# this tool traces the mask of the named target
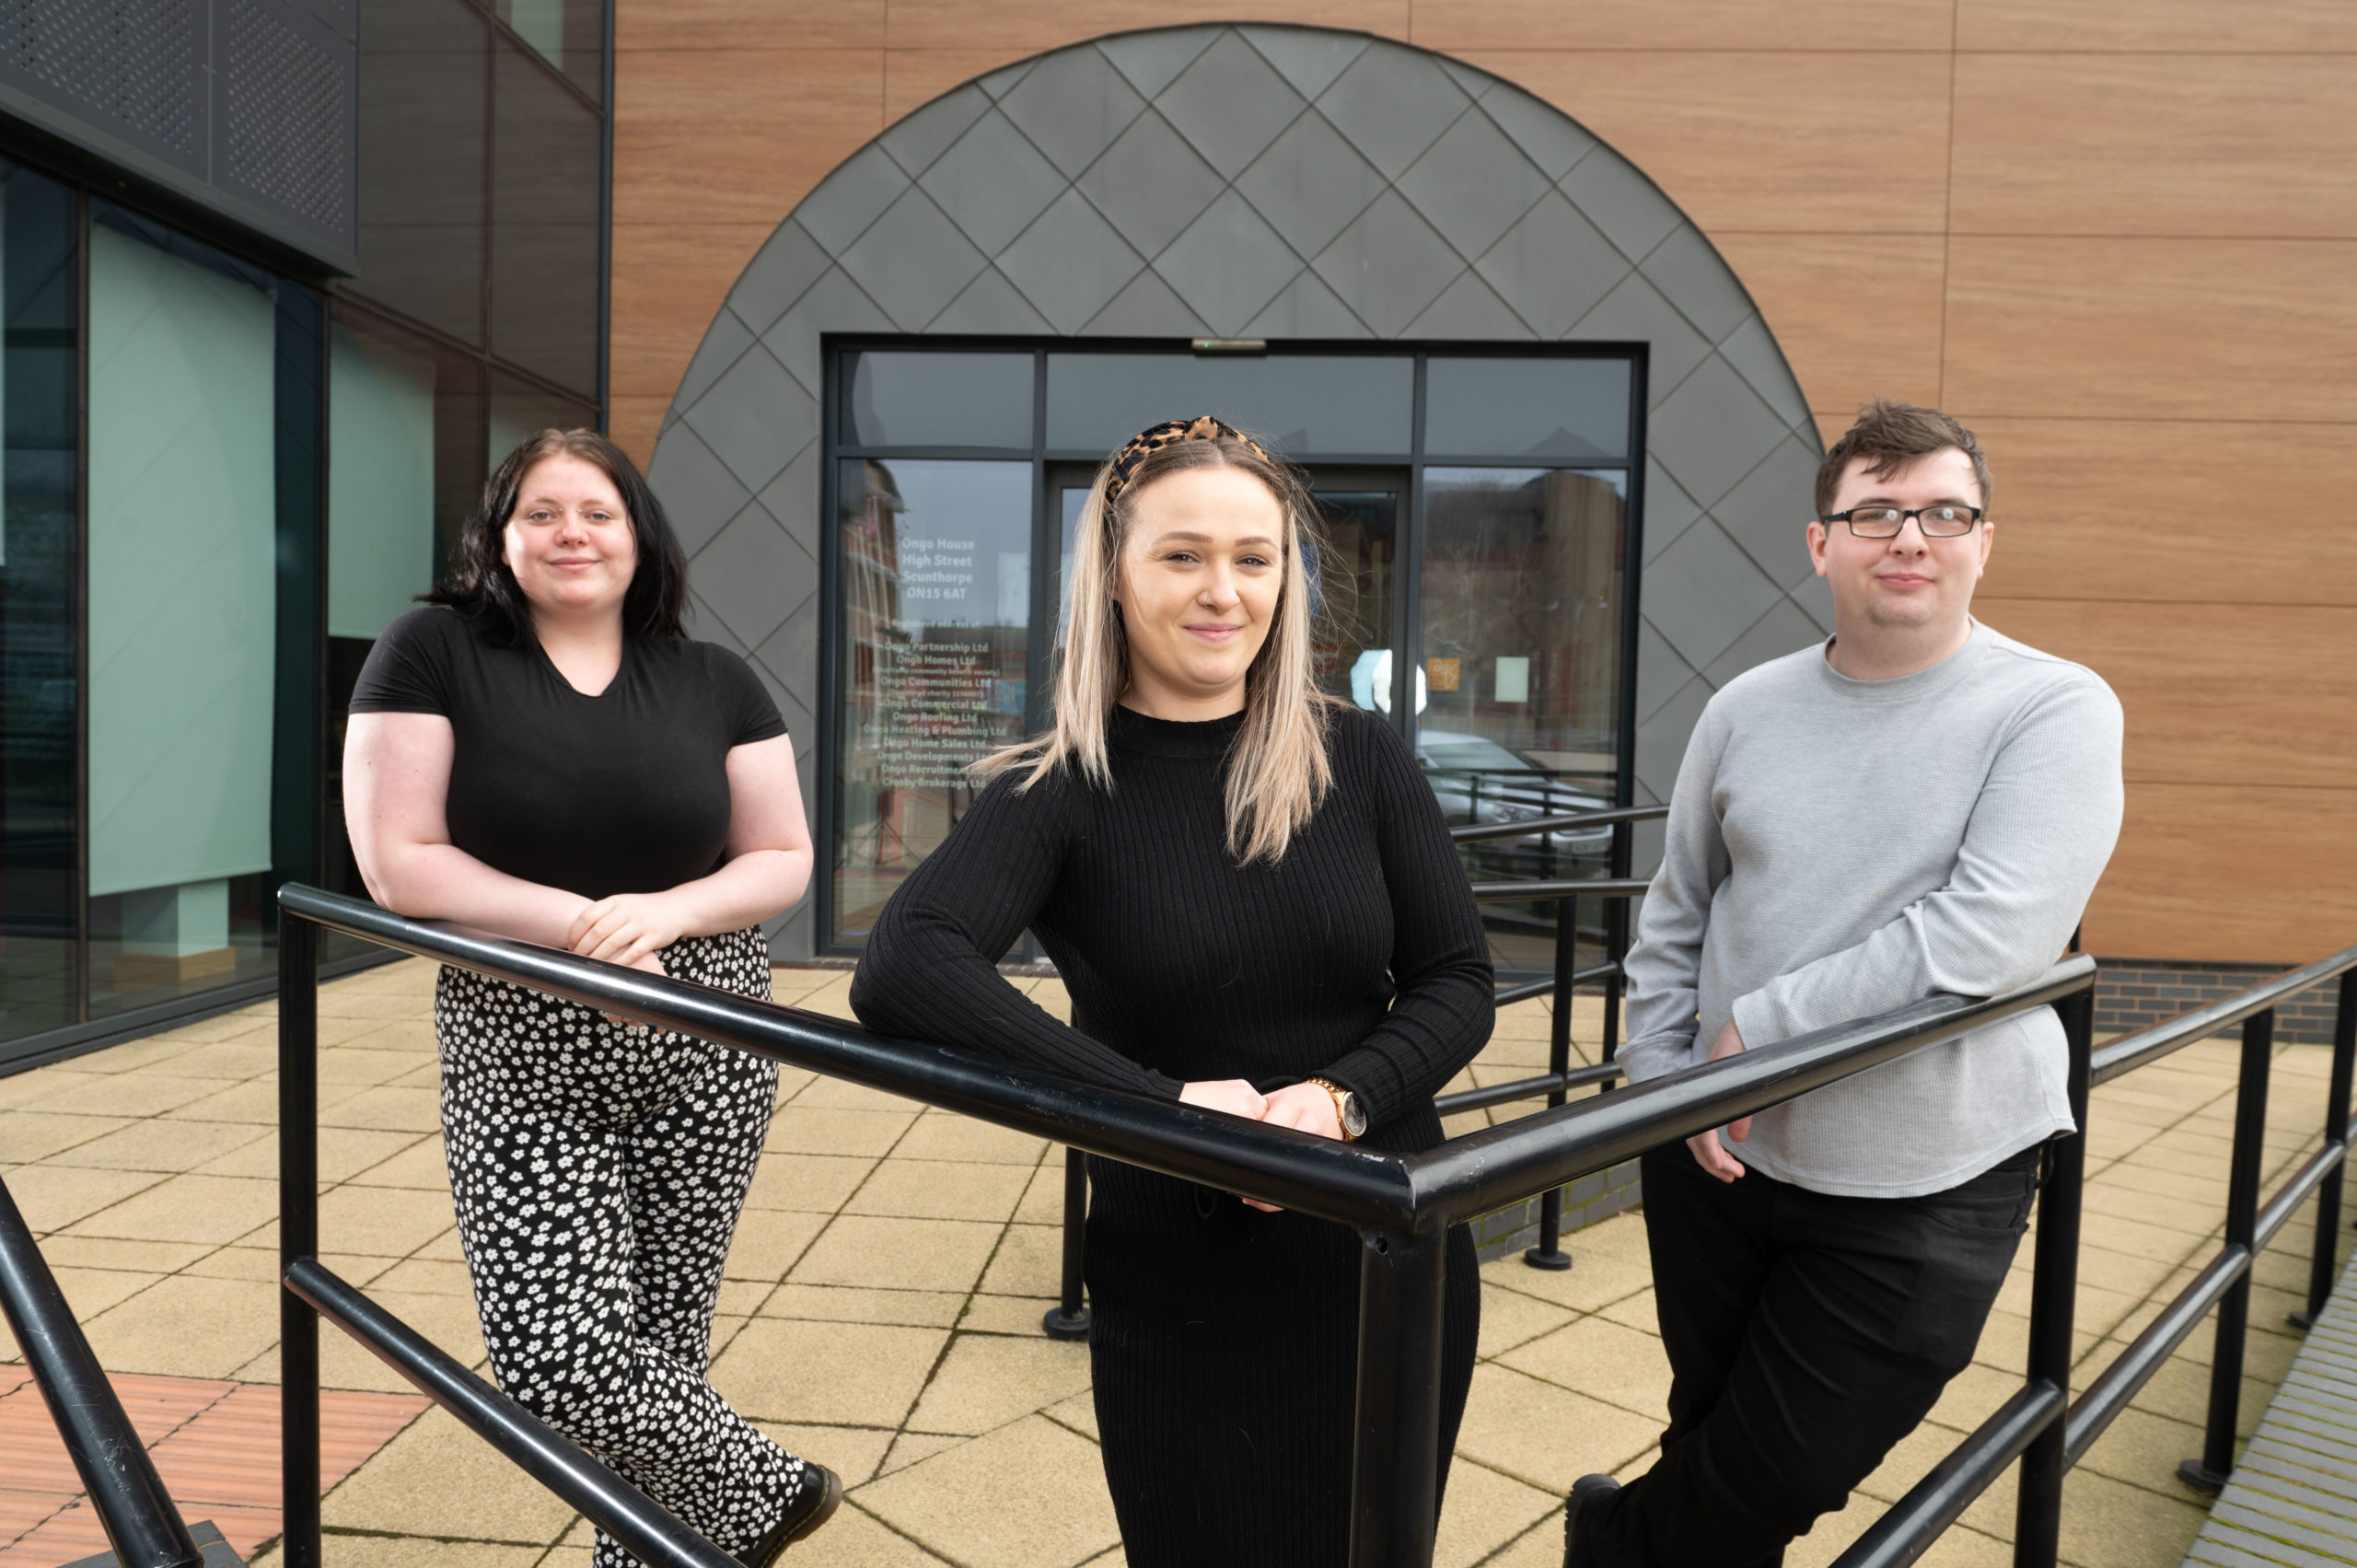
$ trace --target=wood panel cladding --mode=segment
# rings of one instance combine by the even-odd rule
[[[1239,19],[1363,29],[1446,52],[1555,103],[1655,179],[1717,245],[1763,309],[1829,442],[1875,393],[1948,406],[1981,432],[1995,468],[2000,540],[1980,604],[1991,624],[2102,670],[2130,710],[2129,830],[2088,919],[2093,949],[2132,958],[2293,961],[2357,940],[2357,900],[2344,871],[2357,853],[2357,528],[2336,509],[2357,448],[2357,6],[2347,0],[1265,0]],[[856,147],[923,103],[1016,59],[1125,29],[1238,19],[1235,6],[1140,0],[1041,0],[1013,9],[947,0],[618,0],[611,425],[644,459],[679,377],[738,272],[806,192]]]
[[[2138,605],[2157,622],[2168,623],[2179,605],[2233,605],[2256,615],[2273,606],[2357,606],[2357,524],[2323,515],[2357,469],[2357,424],[1996,418],[1970,422],[1991,465],[1999,533],[1982,593],[1992,598],[2113,601]]]

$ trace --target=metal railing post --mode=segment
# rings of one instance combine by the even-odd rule
[[[2357,1066],[2357,970],[2344,974],[2340,982],[2325,1125],[2326,1144],[2346,1147],[2349,1136],[2353,1066]],[[2291,1321],[2304,1330],[2310,1328],[2327,1303],[2338,1272],[2337,1248],[2346,1167],[2345,1162],[2323,1178],[2316,1198],[2316,1230],[2306,1310],[2290,1313]]]
[[[1441,1388],[1441,1347],[1446,1271],[1446,1230],[1419,1236],[1368,1229],[1363,1232],[1350,1568],[1430,1568],[1437,1524],[1437,1481]]]
[[[2094,994],[2090,986],[2053,1004],[2067,1038],[2067,1096],[2077,1132],[2046,1145],[2047,1168],[2038,1204],[2027,1364],[2029,1388],[2049,1386],[2059,1394],[2053,1419],[2027,1444],[2020,1461],[2014,1553],[2015,1568],[2053,1568],[2057,1561],[2064,1477],[2069,1467],[2063,1413],[2069,1400],[2073,1356],[2077,1264],[2080,1247],[2093,1041]]]
[[[199,1568],[203,1557],[42,1256],[4,1181],[0,1181],[0,1307],[117,1561],[143,1568]]]
[[[1576,952],[1575,899],[1557,900],[1549,1069],[1560,1080],[1569,1070],[1570,1040]],[[1560,1246],[1562,1187],[1550,1187],[1541,1193],[1538,1243],[1525,1252],[1524,1260],[1530,1267],[1550,1272],[1569,1271],[1573,1260]],[[1547,1095],[1546,1103],[1550,1109],[1566,1104],[1567,1093],[1560,1086]]]
[[[2247,1260],[2257,1251],[2257,1225],[2275,1014],[2271,1008],[2245,1019],[2223,1239],[2230,1256],[2239,1249]],[[2251,1286],[2251,1271],[2247,1265],[2219,1301],[2203,1454],[2180,1465],[2179,1477],[2197,1489],[2214,1494],[2223,1489],[2233,1469]]]
[[[1061,1340],[1084,1340],[1089,1335],[1091,1314],[1083,1302],[1086,1218],[1088,1189],[1086,1154],[1078,1148],[1066,1148],[1062,1232],[1061,1300],[1043,1317],[1042,1328],[1049,1336]]]
[[[321,1568],[319,1341],[319,1314],[284,1283],[288,1270],[318,1252],[318,1051],[317,1008],[319,926],[308,919],[283,911],[279,932],[278,1049],[283,1541],[281,1557],[286,1568]]]

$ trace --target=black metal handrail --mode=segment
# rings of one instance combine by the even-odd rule
[[[111,1549],[123,1568],[201,1568],[203,1554],[164,1485],[141,1438],[98,1361],[5,1183],[0,1179],[0,1306]]]
[[[2202,1454],[2181,1464],[2179,1477],[2201,1491],[2219,1492],[2232,1469],[2254,1260],[2311,1195],[2318,1202],[2306,1310],[2293,1317],[2302,1327],[2322,1309],[2334,1282],[2345,1164],[2357,1127],[2351,1118],[2352,1070],[2357,1070],[2357,947],[2115,1040],[2072,1062],[2071,1100],[2081,1135],[2058,1142],[2040,1204],[2033,1285],[2030,1372],[2026,1387],[1945,1458],[1836,1561],[1835,1568],[1899,1568],[1911,1562],[2018,1458],[2023,1459],[2015,1544],[2017,1563],[2054,1562],[2062,1479],[2214,1308],[2217,1316]],[[2171,1303],[2072,1400],[2070,1316],[2038,1312],[2057,1260],[2078,1249],[2078,1208],[2056,1213],[2047,1200],[2060,1182],[2083,1183],[2089,1090],[2239,1024],[2242,1030],[2223,1244]],[[2293,996],[2337,979],[2340,982],[2321,1143],[2261,1205],[2259,1198],[2275,1009]]]
[[[405,920],[362,901],[293,885],[282,889],[280,1083],[285,1548],[289,1568],[318,1568],[319,1557],[318,1320],[313,1298],[336,1283],[317,1261],[317,932],[322,927],[549,993],[650,1026],[674,1029],[1353,1226],[1363,1239],[1351,1561],[1354,1568],[1429,1568],[1435,1527],[1441,1321],[1446,1227],[1476,1214],[1618,1163],[1637,1150],[1759,1111],[1857,1072],[2036,1006],[2063,1003],[2084,1084],[2093,961],[2073,958],[2026,989],[1994,1000],[1933,998],[1888,1016],[1826,1028],[1631,1090],[1563,1106],[1415,1155],[1382,1154],[1205,1110],[1101,1089],[935,1044],[891,1040],[842,1022],[457,927]],[[500,1451],[518,1458],[531,1432],[499,1418],[496,1392],[453,1365],[437,1365],[389,1316],[345,1306],[338,1322]],[[591,1462],[545,1468],[539,1480],[649,1561],[714,1568],[726,1559],[662,1554],[664,1514]],[[2067,1350],[2074,1251],[2033,1296],[2034,1326],[2058,1312]],[[2051,1188],[2043,1205],[2076,1204],[2076,1181]]]

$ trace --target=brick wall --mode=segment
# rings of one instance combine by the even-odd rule
[[[2098,1033],[2134,1031],[2160,1022],[2203,1004],[2231,996],[2282,970],[2283,966],[2229,963],[2190,963],[2102,958],[2096,995],[2096,1028]],[[2337,1008],[2338,986],[2330,983],[2312,989],[2277,1010],[2276,1039],[2285,1042],[2330,1043]]]

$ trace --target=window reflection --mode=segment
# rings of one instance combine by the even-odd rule
[[[473,345],[483,342],[482,308],[485,149],[489,111],[489,28],[463,0],[364,0],[360,23],[365,60],[359,75],[359,276],[351,286],[398,311]]]
[[[1619,678],[1624,505],[1621,473],[1537,469],[1433,468],[1426,470],[1426,536],[1422,575],[1422,669],[1428,695],[1417,731],[1417,754],[1451,824],[1497,823],[1598,808],[1611,804],[1616,756],[1614,714]],[[1507,839],[1472,848],[1473,869],[1489,877],[1581,876],[1609,851],[1608,830]],[[1552,910],[1486,906],[1500,961],[1515,969],[1545,967]]]
[[[1030,607],[1031,469],[1028,462],[853,459],[839,465],[842,698],[831,940],[861,940],[900,881],[944,838],[974,797],[964,769],[985,752],[1026,734]]]
[[[492,242],[491,348],[495,354],[586,395],[596,392],[597,372],[600,130],[598,117],[531,58],[503,41],[496,49]]]
[[[1627,455],[1630,422],[1628,362],[1620,358],[1434,357],[1428,362],[1425,451],[1437,456],[1545,459],[1574,461],[1620,459]]]
[[[1143,429],[1165,420],[1208,412],[1265,438],[1286,454],[1407,455],[1411,444],[1414,363],[1411,356],[1284,355],[1265,357],[1192,357],[1177,354],[1049,354],[1048,359],[1046,446],[1055,450],[1109,453]]]
[[[0,784],[5,784],[5,854],[0,856],[0,1040],[70,1024],[76,1016],[75,954],[77,668],[75,549],[79,320],[76,282],[76,197],[69,188],[21,168],[0,164],[0,312],[5,314],[5,349],[0,349],[0,407],[5,407],[5,510],[0,516],[0,705],[7,719],[0,751]]]

